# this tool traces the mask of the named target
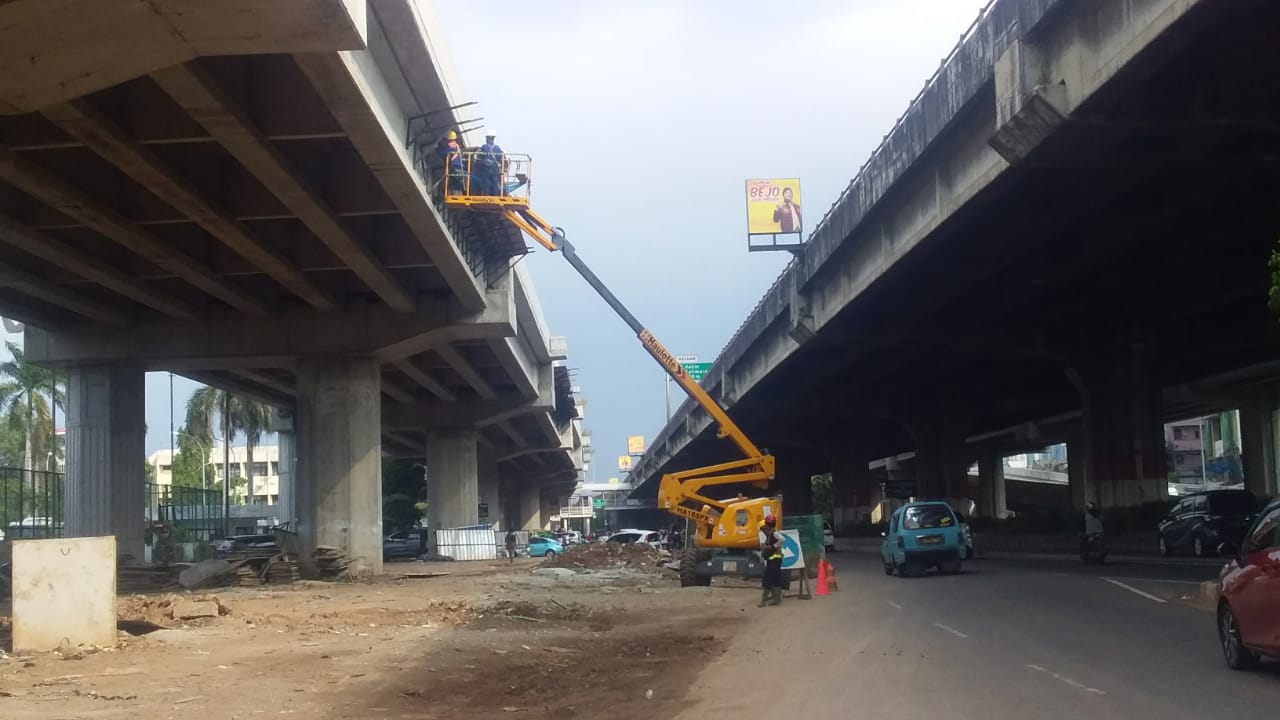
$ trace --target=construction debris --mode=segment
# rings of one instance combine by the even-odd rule
[[[543,568],[565,568],[575,570],[597,570],[619,568],[649,568],[658,569],[664,560],[664,552],[645,544],[594,543],[592,544],[570,546],[564,553],[549,558],[542,563]]]
[[[350,561],[349,557],[341,552],[336,548],[329,546],[318,546],[314,551],[312,557],[319,575],[321,579],[335,579],[347,576]]]
[[[183,587],[192,590],[226,585],[236,570],[237,566],[224,560],[218,559],[209,559],[196,564],[184,570],[179,574],[178,581]]]
[[[181,600],[171,605],[171,614],[174,619],[186,620],[216,617],[220,616],[218,602],[208,601]]]

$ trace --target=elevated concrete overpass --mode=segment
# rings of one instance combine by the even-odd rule
[[[433,150],[437,138],[463,120],[455,108],[466,100],[453,77],[427,0],[309,0],[198,2],[187,0],[15,0],[0,4],[0,314],[26,322],[26,355],[69,376],[67,526],[71,534],[116,533],[122,552],[142,557],[143,371],[165,370],[261,398],[283,409],[279,422],[294,455],[295,518],[306,541],[344,547],[362,568],[377,570],[381,562],[380,458],[385,453],[426,457],[433,527],[474,524],[480,506],[510,508],[506,522],[535,525],[546,494],[569,494],[582,462],[563,342],[553,342],[530,277],[514,263],[527,250],[519,232],[497,218],[443,208]],[[518,497],[497,498],[500,485]]]
[[[811,235],[803,252],[783,273],[727,344],[703,382],[755,440],[778,455],[778,483],[791,512],[808,510],[808,478],[815,472],[833,471],[840,503],[864,509],[875,502],[867,461],[915,452],[913,496],[956,498],[980,497],[965,471],[976,459],[989,468],[1019,447],[1069,442],[1073,501],[1126,505],[1161,499],[1167,483],[1161,421],[1230,406],[1243,410],[1249,483],[1259,494],[1276,492],[1274,411],[1280,340],[1268,302],[1267,258],[1280,228],[1280,141],[1279,65],[1264,60],[1280,28],[1280,4],[1253,0],[995,0],[957,46]],[[652,495],[662,471],[719,462],[733,456],[698,409],[685,402],[631,472],[643,484],[636,493]]]

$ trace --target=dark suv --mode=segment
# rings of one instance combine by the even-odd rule
[[[1257,513],[1259,505],[1256,497],[1247,490],[1213,490],[1185,496],[1167,513],[1158,526],[1158,541],[1161,554],[1168,555],[1181,551],[1190,551],[1201,557],[1216,554],[1219,545],[1225,543],[1231,547],[1238,547],[1249,524]]]

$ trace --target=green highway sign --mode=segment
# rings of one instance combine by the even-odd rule
[[[681,363],[687,374],[696,382],[701,382],[713,364],[709,362],[689,362],[687,363]]]
[[[605,505],[605,501],[603,497],[597,497],[592,499],[593,507],[597,509],[602,509]]]

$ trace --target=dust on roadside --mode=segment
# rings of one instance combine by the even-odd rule
[[[650,718],[675,714],[696,671],[723,652],[753,599],[741,591],[719,588],[679,588],[674,574],[649,562],[576,568],[542,567],[524,559],[515,563],[453,563],[428,566],[449,575],[405,580],[391,574],[367,584],[303,583],[267,588],[217,590],[197,595],[122,597],[123,612],[171,628],[136,637],[125,636],[117,649],[72,653],[73,660],[56,653],[0,659],[0,716],[15,720],[49,718],[56,702],[58,717],[111,718],[198,716],[209,720],[295,714],[324,720],[357,717],[467,718],[512,717]],[[227,613],[186,620],[172,618],[175,603],[202,599]],[[388,565],[388,571],[424,569],[422,564]],[[554,563],[575,562],[570,552]]]

